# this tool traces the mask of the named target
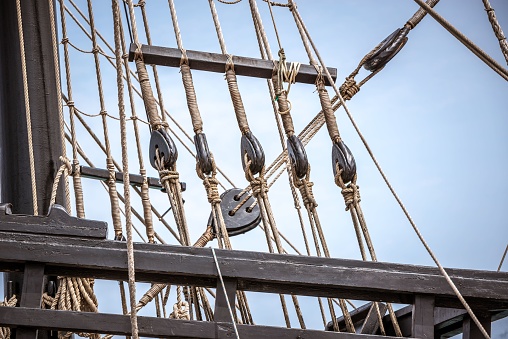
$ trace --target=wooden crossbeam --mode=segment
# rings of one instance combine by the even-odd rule
[[[273,62],[268,60],[237,56],[232,56],[235,72],[237,75],[261,78],[267,79],[271,79],[274,66]],[[189,61],[189,65],[191,69],[220,73],[224,73],[228,57],[224,54],[187,50],[186,53]],[[182,55],[180,50],[176,48],[172,48],[147,45],[142,45],[141,49],[145,63],[163,66],[175,67],[179,67]],[[302,63],[300,69],[295,81],[301,83],[314,84],[318,75],[316,70],[313,66]],[[129,61],[133,61],[135,53],[137,48],[135,44],[131,44],[129,54]],[[337,79],[337,68],[327,68],[334,81]],[[326,85],[330,85],[328,81],[325,76]]]
[[[379,300],[407,304],[412,304],[416,295],[426,295],[435,296],[435,307],[462,307],[460,303],[437,268],[419,266],[329,258],[323,258],[241,251],[217,250],[217,256],[224,278],[236,279],[238,290],[315,296],[348,298],[358,300]],[[90,277],[114,280],[127,280],[127,256],[124,243],[107,240],[94,240],[5,232],[0,232],[0,270],[22,270],[24,261],[39,261],[46,264],[45,274]],[[137,281],[216,287],[217,273],[210,249],[154,244],[135,243],[134,248]],[[450,275],[472,307],[494,310],[508,308],[508,273],[470,270],[448,269]]]
[[[0,307],[0,325],[29,326],[33,328],[41,328],[51,330],[61,330],[77,332],[85,332],[124,335],[131,335],[131,324],[129,316],[123,315],[82,312],[47,310],[16,307]],[[184,320],[139,316],[138,321],[139,335],[143,337],[212,339],[219,338],[234,338],[235,334],[231,323],[223,322],[190,321]],[[312,330],[255,325],[248,325],[238,324],[237,326],[240,338],[245,339],[274,338],[288,339],[301,338],[326,339],[358,339],[355,334],[342,332],[338,333]],[[362,335],[362,339],[388,339],[388,337],[369,335]]]

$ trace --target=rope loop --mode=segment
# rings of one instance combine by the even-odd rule
[[[356,94],[360,91],[360,87],[356,82],[354,78],[355,77],[347,77],[344,83],[341,85],[339,89],[340,93],[344,100],[349,100]]]
[[[221,200],[218,190],[218,187],[219,181],[215,176],[215,175],[210,176],[212,177],[204,177],[203,182],[207,195],[208,202],[212,204],[220,204]]]
[[[173,311],[170,315],[170,318],[175,319],[177,319],[190,320],[189,305],[190,304],[186,301],[182,301],[175,303],[173,306]]]
[[[177,171],[173,171],[164,169],[160,169],[162,170],[159,170],[160,180],[161,184],[164,186],[166,182],[170,183],[171,184],[179,184],[179,174]]]

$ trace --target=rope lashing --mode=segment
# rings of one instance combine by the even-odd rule
[[[0,301],[0,306],[5,307],[15,307],[17,303],[17,299],[16,295],[14,295],[9,299],[5,298],[4,301]],[[0,327],[0,338],[10,339],[10,337],[11,331],[9,327]]]
[[[504,56],[508,65],[508,43],[503,31],[498,21],[494,10],[491,6],[489,0],[482,0],[490,22],[496,37],[498,39],[501,50]]]
[[[360,87],[356,82],[355,78],[354,77],[348,76],[350,77],[347,77],[344,83],[340,86],[339,90],[344,100],[349,100],[360,91]]]

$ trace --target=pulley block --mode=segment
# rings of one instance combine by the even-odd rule
[[[338,164],[338,168],[342,170],[341,177],[345,184],[353,180],[354,176],[356,173],[356,165],[355,160],[352,153],[346,145],[342,140],[333,143],[332,150],[332,164],[334,176],[337,174],[337,169],[336,164]]]
[[[406,43],[408,39],[407,36],[410,30],[408,27],[403,27],[405,28],[395,30],[393,33],[383,40],[377,48],[374,53],[370,58],[366,60],[364,64],[364,68],[372,72],[376,71],[383,67],[399,52]]]
[[[211,154],[208,147],[206,136],[204,133],[198,133],[194,135],[194,139],[196,150],[196,157],[198,165],[203,174],[210,174],[213,170],[213,163]]]
[[[290,135],[287,140],[287,148],[289,157],[293,168],[297,177],[301,180],[307,174],[308,170],[308,161],[304,146],[300,140],[296,135]]]
[[[163,128],[158,130],[153,130],[151,134],[149,150],[149,155],[150,163],[154,168],[158,170],[156,165],[157,155],[158,151],[158,156],[162,161],[163,168],[167,169],[171,167],[175,164],[178,157],[178,152],[176,147],[172,139],[167,132]]]
[[[251,207],[255,200],[251,195],[244,203],[245,194],[244,196],[239,196],[243,189],[238,188],[233,188],[226,191],[221,194],[221,211],[225,224],[229,236],[239,235],[251,230],[260,224],[261,218],[259,206],[257,204],[253,207]],[[208,221],[208,225],[211,225],[215,233],[218,232],[211,213]],[[243,202],[243,203],[240,208],[236,207]]]
[[[257,139],[252,133],[253,132],[248,131],[242,135],[241,142],[241,154],[242,166],[245,171],[246,165],[245,153],[247,156],[248,160],[252,161],[249,168],[253,176],[261,171],[265,163],[265,157],[263,149],[261,145]]]

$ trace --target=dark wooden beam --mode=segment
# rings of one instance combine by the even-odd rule
[[[413,306],[412,317],[412,337],[415,338],[434,339],[434,297],[427,295],[416,295]]]
[[[122,335],[131,335],[131,325],[129,316],[86,312],[58,311],[41,309],[0,307],[0,325],[11,324],[17,326],[27,326],[51,330],[61,330],[77,332],[85,332]],[[235,338],[232,323],[178,320],[173,319],[139,316],[138,320],[139,336],[147,337],[214,339],[220,337]],[[237,325],[240,338],[245,339],[273,338],[288,339],[302,338],[325,339],[358,339],[355,334],[340,332],[341,333],[313,330],[293,329],[256,325]],[[388,337],[369,335],[362,335],[362,339],[383,339]]]
[[[109,175],[109,171],[105,169],[96,168],[84,166],[80,166],[80,173],[82,177],[103,180],[108,180],[110,176]],[[141,175],[133,174],[129,174],[129,178],[131,185],[140,186],[143,184],[143,178]],[[163,188],[158,179],[159,178],[147,177],[149,187],[152,188],[162,190]],[[123,172],[115,172],[115,180],[118,182],[123,182]],[[185,190],[185,183],[182,183],[182,190]]]
[[[463,334],[462,339],[483,339],[485,338],[476,324],[469,315],[465,315],[463,322]],[[475,314],[481,324],[490,337],[491,331],[491,317],[489,313],[484,311],[476,311]]]
[[[267,79],[271,79],[274,66],[272,61],[246,57],[236,56],[232,56],[235,71],[237,75],[254,77]],[[186,52],[189,62],[190,69],[221,73],[225,73],[225,68],[227,61],[227,56],[222,54],[187,50]],[[156,46],[142,45],[143,59],[145,63],[173,67],[180,67],[181,51],[176,48],[172,48]],[[312,65],[302,64],[296,78],[296,82],[303,83],[314,84],[317,76],[317,71]],[[133,61],[136,48],[136,44],[131,44],[129,54],[129,61]],[[327,68],[335,82],[337,75],[337,70],[334,68]],[[329,85],[328,81],[325,77],[326,84]]]
[[[232,322],[234,321],[231,317],[227,304],[226,296],[227,295],[229,302],[231,311],[235,313],[235,304],[237,283],[236,279],[224,279],[224,288],[222,285],[220,279],[217,279],[216,297],[215,301],[214,320],[220,322]],[[224,289],[226,290],[226,294],[224,292]]]
[[[437,268],[419,266],[329,258],[323,258],[241,251],[216,250],[223,277],[238,280],[238,290],[315,296],[348,298],[358,300],[380,300],[399,303],[413,304],[415,295],[435,296],[435,305],[441,307],[462,307]],[[127,280],[127,257],[125,244],[121,242],[0,232],[0,270],[12,268],[18,263],[45,260],[47,274],[91,277],[115,280]],[[201,286],[216,287],[217,274],[211,249],[154,244],[135,243],[134,248],[137,280],[144,281]],[[470,304],[493,310],[508,309],[508,273],[470,270],[448,269],[448,272]]]
[[[25,265],[24,274],[23,289],[21,294],[20,307],[31,308],[40,308],[42,298],[44,282],[44,264],[32,262],[27,262]],[[16,339],[37,339],[37,328],[29,327],[19,327],[16,332]]]
[[[106,239],[107,233],[107,223],[102,221],[98,221],[73,217],[68,214],[62,206],[58,205],[53,205],[47,216],[38,216],[18,214],[12,214],[11,204],[0,204],[0,231],[14,232],[28,234],[41,234],[59,236],[66,236],[90,238]]]

